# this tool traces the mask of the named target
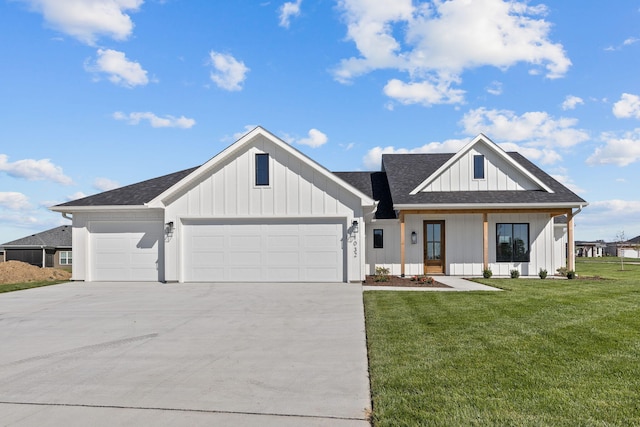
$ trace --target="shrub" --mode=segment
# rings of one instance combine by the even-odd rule
[[[515,269],[514,269],[510,271],[510,276],[512,279],[516,279],[519,278],[520,274],[519,270]]]
[[[483,270],[483,278],[488,279],[492,277],[492,270],[489,268]]]
[[[566,278],[568,270],[567,267],[561,267],[556,270],[557,272],[560,276],[565,276]]]
[[[567,271],[566,277],[569,279],[575,279],[576,275],[575,271],[571,270]]]
[[[384,282],[389,281],[389,277],[390,269],[388,268],[377,266],[375,269],[375,281],[378,282]]]
[[[545,279],[546,278],[548,273],[546,269],[544,269],[540,268],[539,275],[539,276],[541,279]]]

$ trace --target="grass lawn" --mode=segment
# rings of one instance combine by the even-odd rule
[[[580,261],[576,268],[578,274],[622,278],[607,280],[494,279],[481,281],[506,291],[461,293],[368,291],[364,293],[373,404],[374,426],[491,426],[589,426],[640,425],[640,269],[625,265],[625,272],[616,272],[620,264],[602,264],[601,268]]]
[[[20,283],[6,284],[0,284],[0,293],[15,291],[33,288],[52,285],[70,282],[67,280],[65,281],[41,281]]]

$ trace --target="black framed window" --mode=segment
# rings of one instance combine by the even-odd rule
[[[373,247],[376,248],[383,248],[383,230],[381,229],[374,229],[373,232]]]
[[[255,155],[255,186],[269,186],[269,154],[264,153],[260,153]]]
[[[530,256],[529,223],[498,223],[496,226],[496,262],[530,262]]]
[[[484,156],[482,155],[474,155],[473,157],[474,173],[474,179],[484,179],[485,177],[485,167]]]

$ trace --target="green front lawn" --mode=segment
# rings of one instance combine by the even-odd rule
[[[488,426],[515,426],[640,425],[640,272],[637,268],[624,279],[608,280],[492,279],[481,282],[502,288],[505,292],[397,292],[369,291],[364,294],[373,404],[374,426]],[[606,276],[611,273],[600,270],[592,272],[580,262],[576,269],[579,274]]]
[[[52,285],[69,282],[68,280],[62,281],[52,281],[41,281],[20,283],[6,284],[0,284],[0,293],[15,291],[33,288]]]

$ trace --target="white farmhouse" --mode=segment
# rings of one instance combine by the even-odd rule
[[[201,166],[51,207],[73,219],[73,279],[85,281],[269,282],[356,282],[375,272],[375,266],[385,266],[398,275],[436,274],[478,276],[489,267],[496,275],[508,275],[511,269],[518,269],[522,275],[536,275],[541,267],[553,273],[561,265],[574,269],[573,217],[588,203],[517,153],[506,153],[482,134],[456,154],[399,154],[383,156],[381,172],[331,172],[259,126]],[[557,223],[554,227],[554,217],[567,219]]]

